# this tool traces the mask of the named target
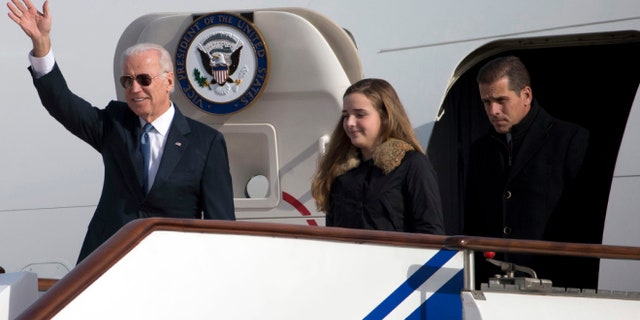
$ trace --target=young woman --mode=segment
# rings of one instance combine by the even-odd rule
[[[318,169],[312,182],[311,191],[319,210],[326,212],[326,226],[438,234],[444,234],[443,218],[439,191],[435,171],[418,142],[410,122],[397,94],[387,81],[379,79],[363,79],[350,86],[344,94],[342,117],[333,132],[326,153],[321,157]]]

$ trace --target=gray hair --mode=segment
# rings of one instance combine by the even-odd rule
[[[126,49],[122,54],[122,64],[128,58],[134,55],[140,54],[147,51],[154,50],[158,51],[160,54],[160,66],[163,72],[173,72],[173,64],[171,56],[169,52],[162,46],[152,43],[138,43]]]

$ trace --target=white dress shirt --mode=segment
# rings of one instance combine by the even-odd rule
[[[45,75],[50,72],[53,68],[55,64],[55,58],[51,49],[46,55],[40,58],[33,56],[32,51],[30,51],[28,56],[35,78],[39,78]]]

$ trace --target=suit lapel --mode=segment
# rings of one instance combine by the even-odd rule
[[[126,183],[132,190],[132,194],[139,194],[141,198],[145,195],[142,189],[143,171],[143,162],[140,150],[140,137],[142,130],[137,115],[130,111],[126,105],[127,110],[123,122],[123,131],[118,133],[121,135],[124,145],[114,146],[122,151],[115,154],[125,154],[128,156],[118,156],[115,158],[118,166],[122,172],[123,176],[130,180]]]
[[[515,161],[510,174],[510,180],[517,176],[523,169],[526,165],[539,151],[546,142],[548,138],[548,133],[551,127],[551,123],[546,117],[544,121],[540,121],[539,124],[534,122],[526,135],[522,144],[522,149],[518,150],[517,160]],[[541,114],[537,116],[543,116]]]
[[[132,164],[135,172],[136,178],[140,187],[139,189],[142,191],[143,181],[143,162],[142,155],[140,151],[140,138],[142,131],[137,116],[133,119],[136,121],[132,125],[133,130],[130,131],[131,137],[126,140],[128,144],[127,146]]]

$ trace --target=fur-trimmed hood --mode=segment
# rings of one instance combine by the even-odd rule
[[[392,171],[399,166],[404,157],[406,152],[414,150],[413,146],[406,142],[398,139],[391,138],[386,141],[376,148],[372,155],[374,165],[382,170],[386,174]],[[348,152],[346,161],[340,165],[335,176],[339,176],[359,166],[361,161],[360,157],[358,155],[358,149],[352,146]]]

